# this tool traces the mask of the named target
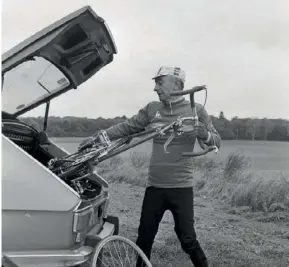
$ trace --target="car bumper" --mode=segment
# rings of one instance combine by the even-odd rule
[[[92,229],[86,236],[84,244],[86,246],[93,247],[93,248],[103,239],[114,234],[115,232],[116,227],[113,223],[107,222],[105,222],[103,226],[101,231],[98,234],[97,231],[97,227]]]
[[[97,232],[97,228],[93,228],[87,235],[85,240],[84,245],[74,250],[49,251],[45,251],[13,252],[8,252],[2,257],[3,263],[1,264],[5,267],[15,267],[22,266],[20,267],[52,266],[50,267],[58,266],[72,266],[79,265],[86,262],[90,259],[91,255],[94,250],[95,246],[103,239],[114,234],[116,229],[117,225],[108,221],[106,221],[103,226],[101,231]]]

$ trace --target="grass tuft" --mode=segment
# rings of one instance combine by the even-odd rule
[[[250,168],[250,160],[244,154],[236,152],[232,152],[234,153],[229,154],[226,161],[225,161],[223,173],[224,177],[225,178],[230,181],[235,178],[236,179],[238,180],[239,177],[245,170]]]

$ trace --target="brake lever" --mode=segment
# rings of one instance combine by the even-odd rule
[[[169,153],[167,149],[168,146],[175,137],[175,132],[173,131],[169,138],[167,140],[164,145],[164,153],[167,154]]]
[[[164,153],[168,154],[169,153],[167,149],[168,146],[172,141],[175,137],[176,135],[180,135],[189,131],[186,131],[182,129],[183,123],[185,121],[193,121],[195,125],[196,119],[195,115],[194,117],[190,116],[191,117],[178,117],[175,123],[172,125],[170,126],[173,128],[173,132],[172,133],[165,143],[164,146]],[[162,131],[159,132],[164,135],[166,134]],[[193,129],[188,132],[190,132],[194,131],[194,129]]]
[[[164,145],[164,153],[167,154],[169,153],[167,149],[168,146],[172,141],[175,137],[177,135],[181,135],[183,133],[181,129],[183,119],[180,117],[178,117],[176,121],[168,127],[171,127],[173,131],[169,137],[166,141]],[[161,129],[160,132],[162,135],[166,135],[165,134]]]

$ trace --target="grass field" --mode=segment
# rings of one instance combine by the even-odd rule
[[[250,160],[251,164],[250,168],[255,171],[266,172],[278,172],[289,173],[289,142],[277,142],[255,141],[222,141],[222,146],[217,155],[213,154],[210,154],[204,157],[209,158],[215,161],[220,162],[224,162],[227,158],[232,152],[238,152],[243,154]],[[70,152],[74,152],[82,138],[52,138],[65,149]],[[151,142],[147,142],[130,150],[137,153],[141,153],[148,154],[151,152]],[[129,157],[131,151],[127,151],[123,153],[120,155],[125,158]],[[195,148],[199,149],[198,147]]]
[[[196,167],[194,174],[195,188],[195,224],[198,237],[208,256],[211,266],[238,267],[268,266],[285,267],[289,265],[289,143],[277,142],[223,141],[222,147],[218,154],[213,154],[194,160]],[[111,197],[109,213],[116,215],[120,218],[121,226],[120,234],[129,237],[132,241],[136,239],[142,200],[147,172],[148,162],[151,150],[151,143],[146,143],[100,164],[98,172],[111,183],[110,193]],[[182,251],[173,229],[173,220],[170,213],[166,213],[161,223],[153,249],[152,262],[154,267],[169,266],[185,267],[191,266],[186,255]],[[66,138],[54,140],[69,152],[74,152],[81,139]]]

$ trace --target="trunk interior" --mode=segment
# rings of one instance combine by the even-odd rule
[[[49,140],[44,132],[39,132],[35,129],[29,125],[17,119],[13,119],[2,113],[2,133],[12,141],[19,147],[30,155],[40,163],[46,168],[49,169],[49,161],[53,159],[62,157],[68,155],[66,151],[62,149],[55,144]],[[81,199],[86,200],[90,200],[94,199],[101,193],[102,185],[94,176],[93,174],[89,174],[86,169],[80,170],[73,175],[69,175],[69,179],[62,177],[62,173],[64,170],[64,168],[53,171],[59,178],[67,184],[80,195]],[[65,168],[70,168],[67,164]]]

